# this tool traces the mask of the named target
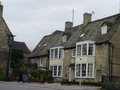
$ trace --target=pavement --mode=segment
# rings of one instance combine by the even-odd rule
[[[100,90],[101,87],[89,86],[83,86],[79,85],[79,86],[74,85],[68,86],[66,85],[62,85],[58,83],[49,84],[49,83],[42,84],[38,83],[25,83],[19,82],[21,83],[15,82],[4,82],[0,81],[0,90]]]

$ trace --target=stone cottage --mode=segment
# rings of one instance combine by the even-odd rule
[[[11,48],[10,48],[12,44],[13,38],[13,36],[6,23],[3,17],[3,4],[2,6],[0,2],[0,70],[1,70],[5,72],[6,70],[8,59],[9,59],[10,51]]]
[[[120,45],[120,14],[118,14],[104,18],[98,20],[92,21],[92,15],[89,13],[85,13],[83,16],[83,24],[76,26],[73,27],[73,23],[71,22],[66,22],[65,25],[65,30],[63,31],[56,31],[51,34],[44,37],[42,39],[35,48],[32,52],[30,56],[30,61],[33,63],[37,63],[39,68],[44,68],[45,70],[49,69],[52,70],[53,74],[54,80],[59,81],[64,80],[62,79],[67,79],[70,81],[74,80],[79,81],[84,81],[101,82],[101,77],[102,75],[111,77],[114,76],[120,76]]]

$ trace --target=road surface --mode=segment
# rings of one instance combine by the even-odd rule
[[[31,83],[24,83],[10,82],[0,82],[0,90],[100,90],[100,87],[96,87],[86,86],[63,86],[59,84],[55,84],[57,83],[53,84],[46,84],[48,83],[43,84]]]

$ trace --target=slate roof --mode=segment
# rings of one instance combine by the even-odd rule
[[[76,42],[91,40],[91,41],[95,41],[95,43],[103,43],[110,40],[110,39],[114,33],[118,25],[120,25],[120,15],[118,14],[111,16],[105,18],[90,22],[88,25],[84,26],[83,24],[76,26],[71,29],[69,33],[67,33],[63,31],[56,31],[50,35],[43,37],[43,38],[33,51],[30,56],[30,57],[34,57],[38,56],[47,55],[50,48],[53,47],[62,45],[66,49],[70,48],[74,48],[76,46]],[[105,24],[111,27],[108,29],[108,33],[104,35],[101,35],[101,27],[104,23]],[[66,43],[64,45],[62,42],[63,37],[61,37],[65,34],[70,36],[69,37]],[[80,37],[83,33],[84,35],[81,37]],[[45,47],[44,44],[47,44]]]
[[[23,52],[24,53],[29,54],[30,52],[30,51],[25,43],[23,42],[14,41],[13,48],[14,49],[22,50]]]

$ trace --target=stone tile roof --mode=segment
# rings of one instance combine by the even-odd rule
[[[23,42],[14,41],[13,48],[14,49],[22,50],[23,52],[24,53],[29,54],[30,52],[30,51],[25,43]]]
[[[44,36],[40,42],[38,44],[30,55],[30,57],[34,57],[48,55],[48,50],[53,47],[59,46],[63,46],[62,37],[64,32],[62,31],[58,31],[58,30],[54,32],[50,35]]]
[[[48,52],[51,47],[60,46],[60,45],[64,46],[65,49],[72,48],[74,48],[76,46],[76,42],[91,40],[91,41],[95,41],[95,43],[102,43],[110,40],[110,39],[114,33],[117,27],[118,24],[119,26],[120,16],[119,14],[117,14],[112,16],[111,16],[101,19],[94,21],[93,21],[87,25],[85,26],[82,24],[74,27],[69,30],[71,31],[67,33],[62,31],[56,31],[50,35],[43,37],[43,38],[33,51],[30,56],[30,57],[34,57],[48,55]],[[108,33],[104,35],[101,35],[101,27],[104,23],[109,26],[111,27],[108,29]],[[67,42],[63,44],[62,39],[64,34],[68,35],[68,39]],[[43,45],[47,44],[46,45],[46,46]]]

